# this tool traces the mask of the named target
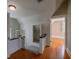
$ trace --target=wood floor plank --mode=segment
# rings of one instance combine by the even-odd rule
[[[43,54],[41,54],[37,55],[32,52],[29,51],[25,49],[22,49],[15,53],[11,55],[10,59],[64,59],[64,49],[65,51],[64,46],[64,39],[54,38],[52,38],[52,42],[50,47],[46,47]]]

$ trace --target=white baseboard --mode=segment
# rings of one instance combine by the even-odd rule
[[[68,48],[66,48],[66,51],[69,56],[70,58],[71,56],[71,54]]]
[[[53,35],[52,37],[61,38],[65,39],[64,38],[66,37],[60,36]]]

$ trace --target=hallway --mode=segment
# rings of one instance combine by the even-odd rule
[[[8,59],[64,59],[64,39],[54,38],[52,38],[51,46],[46,48],[45,49],[44,53],[42,55],[38,54],[40,55],[37,55],[27,50],[23,49],[18,50],[18,51],[11,55],[12,56]]]

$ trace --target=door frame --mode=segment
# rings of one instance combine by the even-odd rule
[[[64,43],[66,48],[67,44],[67,19],[66,21],[67,17],[66,15],[59,15],[57,16],[53,16],[50,20],[50,41],[51,39],[51,19],[58,18],[65,18],[65,38],[64,36],[65,41],[64,39],[65,42]],[[54,23],[55,21],[59,21],[57,20],[53,20],[52,22]]]

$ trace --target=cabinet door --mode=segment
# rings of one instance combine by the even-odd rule
[[[7,25],[8,29],[8,37],[11,39],[19,37],[17,36],[20,35],[20,25],[17,20],[13,18],[9,18],[7,24],[8,22],[8,27]]]

